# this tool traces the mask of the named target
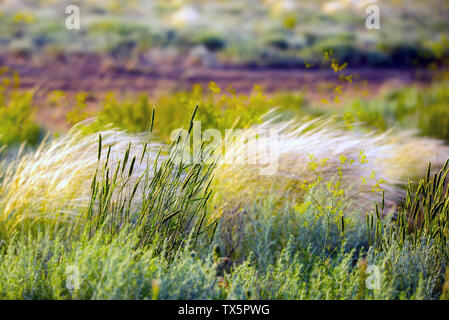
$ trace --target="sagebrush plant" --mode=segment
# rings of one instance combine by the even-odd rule
[[[449,199],[448,195],[449,159],[443,167],[432,176],[431,171],[431,164],[429,164],[426,176],[415,183],[409,181],[406,187],[406,195],[403,203],[399,206],[395,223],[386,223],[379,218],[379,205],[376,205],[375,213],[377,219],[375,237],[373,240],[379,246],[387,246],[393,244],[401,246],[407,244],[414,246],[418,246],[422,243],[430,246],[439,253],[441,259],[446,259],[448,254],[447,250],[448,224],[449,217],[448,213]],[[372,225],[373,215],[367,216],[367,220]],[[384,207],[384,202],[382,201],[380,208]]]
[[[277,253],[265,272],[253,264],[252,256],[235,266],[221,278],[217,278],[214,263],[208,253],[195,252],[188,246],[178,252],[174,260],[170,262],[161,255],[154,255],[153,248],[136,249],[128,237],[119,236],[111,241],[99,236],[89,240],[63,241],[42,232],[38,237],[15,239],[6,246],[2,246],[0,270],[0,298],[17,299],[288,299],[417,299],[431,298],[437,271],[432,256],[425,250],[416,251],[409,248],[390,248],[388,255],[381,253],[370,253],[369,262],[387,266],[382,269],[382,287],[378,291],[366,288],[365,280],[367,276],[363,264],[364,258],[354,252],[342,253],[325,260],[308,251],[296,252],[288,245]],[[69,290],[66,286],[68,266],[79,267],[80,285],[79,289]],[[390,263],[395,268],[388,268]],[[361,263],[353,263],[358,259]],[[432,297],[439,298],[439,294]]]

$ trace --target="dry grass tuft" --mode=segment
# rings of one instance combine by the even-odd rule
[[[81,125],[75,127],[65,136],[51,142],[45,142],[33,153],[22,155],[16,160],[11,162],[5,169],[5,177],[0,182],[0,231],[9,233],[24,222],[35,222],[43,219],[47,220],[60,221],[73,218],[82,215],[88,206],[91,182],[97,168],[102,166],[109,151],[109,168],[114,168],[130,145],[130,159],[135,156],[140,159],[144,146],[143,140],[148,139],[144,134],[130,134],[115,130],[109,130],[98,133],[87,135],[82,132]],[[136,174],[143,171],[143,167],[152,162],[143,160],[141,165],[138,161],[134,170]],[[146,157],[150,158],[156,155],[158,144],[151,144],[153,152],[146,152]],[[99,137],[101,133],[101,156],[99,161]]]

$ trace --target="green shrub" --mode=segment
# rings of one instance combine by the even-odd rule
[[[226,40],[224,36],[218,33],[209,32],[209,33],[202,34],[197,37],[197,39],[194,39],[194,43],[204,45],[208,50],[215,51],[224,50],[227,44]]]

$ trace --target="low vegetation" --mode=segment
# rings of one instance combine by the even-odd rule
[[[281,151],[279,172],[269,179],[256,174],[257,166],[226,166],[205,148],[200,154],[216,160],[192,164],[180,162],[175,155],[188,146],[176,139],[170,146],[158,141],[165,115],[158,116],[147,102],[137,106],[148,113],[148,124],[126,116],[128,108],[135,107],[133,103],[124,103],[119,123],[107,118],[109,111],[102,111],[96,120],[79,124],[63,137],[44,142],[39,148],[1,166],[0,191],[0,280],[0,298],[16,299],[441,299],[447,299],[447,227],[447,183],[448,165],[441,162],[449,153],[440,142],[411,135],[403,136],[390,132],[383,136],[370,135],[336,120],[298,120],[286,123],[281,118],[270,124],[284,128],[280,133],[289,148]],[[206,107],[218,98],[224,129],[240,103],[253,103],[258,112],[258,105],[271,105],[258,94],[241,100],[238,95],[224,96],[212,84],[204,102]],[[256,127],[269,121],[248,109],[241,127]],[[93,130],[94,121],[110,122],[129,131],[97,129]],[[373,266],[378,268],[379,287],[369,287]],[[200,107],[185,128],[191,128],[196,115],[210,125]],[[186,101],[196,101],[198,92],[182,93],[175,97],[195,97]],[[393,160],[381,159],[380,149]],[[423,178],[406,182],[414,174]],[[175,100],[160,98],[170,106]],[[147,129],[145,134],[131,133]],[[436,170],[426,166],[431,161]],[[295,154],[296,162],[288,162]],[[338,145],[342,152],[333,152]],[[409,148],[411,153],[401,158]]]
[[[300,67],[320,75],[323,70],[327,78],[316,82],[320,102],[308,98],[307,91],[269,93],[257,85],[247,95],[215,84],[149,96],[78,92],[73,96],[60,90],[52,92],[21,88],[18,74],[7,68],[0,68],[0,299],[435,299],[449,300],[449,84],[447,74],[449,59],[447,4],[443,1],[382,1],[382,28],[373,32],[365,27],[367,1],[298,1],[294,0],[202,1],[188,0],[0,1],[0,64],[5,62],[33,73],[48,67],[49,75],[61,62],[69,73],[70,61],[89,61],[79,70],[81,74],[97,61],[103,77],[169,70],[209,70],[219,67]],[[384,91],[372,97],[346,94],[347,87],[362,92],[356,72],[359,66],[409,68],[433,81]],[[65,118],[66,132],[52,132],[34,117],[37,103]],[[64,25],[67,5],[81,6],[81,30],[68,30]],[[209,128],[219,136],[212,145]]]
[[[388,18],[382,19],[382,28],[373,33],[365,28],[367,1],[330,1],[320,0],[306,3],[294,0],[266,1],[251,0],[244,4],[236,0],[223,2],[173,1],[160,0],[124,2],[119,0],[90,2],[62,1],[50,7],[47,0],[41,0],[32,2],[0,3],[0,47],[2,51],[43,61],[68,54],[87,53],[108,56],[120,64],[130,68],[150,67],[159,62],[175,63],[185,56],[184,62],[192,64],[199,63],[211,67],[222,64],[289,67],[311,65],[319,66],[319,57],[325,50],[334,49],[337,58],[354,66],[377,66],[424,67],[431,63],[438,65],[449,58],[446,35],[448,27],[446,13],[448,4],[435,0],[424,3],[418,1],[382,3],[382,12],[388,12]],[[75,4],[80,5],[82,14],[82,31],[64,29],[66,6]]]

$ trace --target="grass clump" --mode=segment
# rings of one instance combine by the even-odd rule
[[[345,117],[349,122],[356,121],[360,121],[372,127],[382,130],[386,130],[393,127],[397,127],[403,129],[416,130],[421,135],[433,137],[445,140],[449,140],[448,124],[449,116],[447,103],[448,99],[448,83],[444,81],[432,84],[429,88],[422,89],[414,87],[399,89],[389,92],[383,96],[370,101],[356,100],[351,103],[346,109]]]
[[[15,73],[9,73],[7,68],[0,68],[0,145],[10,145],[19,144],[26,142],[30,145],[36,145],[38,142],[40,129],[34,119],[33,95],[32,92],[19,92],[19,76]]]

